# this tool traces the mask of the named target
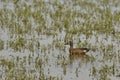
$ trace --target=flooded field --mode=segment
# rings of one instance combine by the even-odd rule
[[[120,80],[120,1],[118,0],[60,0],[0,0],[0,80]],[[69,41],[73,41],[74,48],[89,48],[90,50],[84,56],[74,55],[70,55],[69,50],[69,45],[64,44]]]

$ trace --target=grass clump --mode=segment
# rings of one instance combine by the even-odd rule
[[[19,38],[15,41],[10,41],[9,46],[10,44],[10,47],[16,51],[20,51],[24,49],[25,49],[25,45],[26,41],[24,38],[21,37]]]
[[[0,39],[0,50],[3,50],[4,48],[4,41]]]

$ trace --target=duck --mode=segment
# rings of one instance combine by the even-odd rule
[[[70,42],[65,43],[65,45],[70,45],[69,51],[70,55],[79,55],[83,56],[91,49],[85,48],[73,48],[73,41],[68,41]]]

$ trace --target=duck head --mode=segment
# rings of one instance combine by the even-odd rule
[[[70,47],[73,47],[73,41],[68,41],[70,42],[66,42],[65,45],[70,45]]]

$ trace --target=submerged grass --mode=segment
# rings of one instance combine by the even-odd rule
[[[63,42],[69,40],[75,40],[77,41],[82,40],[81,36],[84,35],[85,37],[84,41],[77,43],[77,47],[88,47],[92,48],[91,52],[95,53],[98,55],[102,56],[99,61],[103,62],[103,64],[106,62],[112,63],[114,58],[118,62],[120,62],[119,55],[118,56],[116,55],[120,52],[119,51],[117,52],[115,48],[113,47],[119,48],[119,32],[120,18],[119,20],[120,15],[120,11],[118,10],[117,9],[119,5],[119,1],[107,0],[103,1],[95,0],[97,1],[89,0],[90,1],[81,0],[77,1],[71,0],[67,2],[63,1],[64,2],[58,1],[52,1],[36,0],[27,2],[18,0],[18,1],[11,2],[7,0],[4,1],[2,0],[1,3],[4,3],[1,10],[0,11],[0,25],[1,23],[0,29],[4,31],[7,29],[9,34],[8,35],[8,46],[17,52],[23,52],[27,50],[34,54],[32,55],[34,56],[24,57],[20,60],[22,61],[18,61],[18,59],[12,60],[14,61],[10,60],[3,59],[0,64],[4,69],[2,70],[7,70],[7,72],[2,74],[2,75],[5,74],[9,75],[4,78],[8,80],[15,79],[21,80],[22,79],[29,80],[33,80],[37,79],[42,80],[44,79],[49,80],[64,80],[63,77],[58,78],[60,77],[47,76],[44,71],[45,63],[47,64],[49,64],[51,59],[49,55],[52,53],[53,56],[56,56],[56,54],[60,51],[63,51],[63,55],[62,52],[60,52],[61,53],[57,55],[58,56],[57,61],[55,61],[58,65],[62,65],[63,73],[65,76],[67,73],[67,67],[64,61],[65,56],[64,52],[66,47],[65,47]],[[98,70],[95,65],[91,68],[92,70],[91,75],[96,79],[101,79],[105,80],[108,79],[107,75],[112,75],[112,67],[107,65],[103,65],[105,66],[101,66]],[[85,55],[86,60],[82,62],[85,63],[89,62],[93,63],[98,59],[93,55]],[[40,36],[45,36],[49,39],[51,36],[53,42],[50,43],[46,45],[42,44],[41,39],[44,43],[44,39]],[[0,34],[0,50],[3,50],[6,44],[6,43],[2,38]],[[114,40],[110,41],[115,43],[111,43],[106,46],[107,42],[109,42],[108,38],[110,35],[112,39]],[[95,40],[94,44],[89,41],[94,35],[95,39]],[[77,67],[75,72],[77,77],[79,77],[79,72]],[[28,68],[28,71],[26,67],[27,66],[32,66],[30,65],[35,65],[31,67],[34,68],[35,66],[35,69]],[[35,61],[34,59],[35,53],[39,53],[40,52],[39,56],[35,57]],[[106,36],[101,39],[100,40],[100,35]],[[63,62],[59,64],[59,60],[63,60]],[[63,32],[66,34],[58,36]],[[112,10],[115,6],[116,10]],[[69,60],[70,59],[66,58],[65,61]],[[54,52],[55,50],[59,50],[58,51],[58,52]],[[117,56],[119,61],[115,58]],[[37,70],[39,74],[40,73],[38,77],[37,72]],[[12,3],[9,6],[8,3]],[[8,7],[13,7],[12,9]],[[15,68],[19,68],[20,69],[15,69]]]

